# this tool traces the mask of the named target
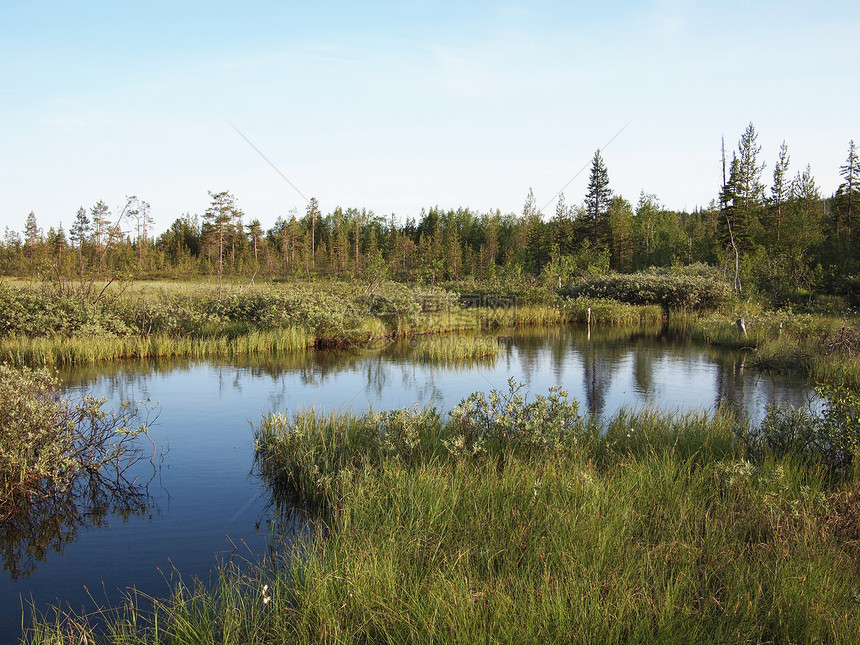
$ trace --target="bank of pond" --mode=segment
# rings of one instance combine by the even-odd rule
[[[372,350],[395,340],[442,334],[461,334],[550,325],[585,324],[591,327],[630,327],[664,324],[709,344],[746,350],[762,368],[798,370],[815,380],[860,386],[860,370],[856,356],[860,346],[860,322],[850,312],[826,315],[767,310],[748,301],[737,301],[717,275],[654,273],[603,276],[552,290],[510,282],[414,287],[387,281],[365,284],[330,281],[235,286],[226,290],[194,283],[130,283],[125,285],[84,283],[49,283],[41,285],[0,283],[0,361],[18,365],[64,365],[147,358],[219,358],[302,352],[311,347]],[[471,340],[454,349],[452,343],[422,343],[427,360],[457,360],[490,356],[493,348]]]

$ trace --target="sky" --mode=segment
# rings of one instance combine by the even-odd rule
[[[386,218],[420,217],[422,207],[521,212],[530,188],[549,219],[563,187],[567,205],[583,202],[593,153],[600,147],[613,191],[635,204],[643,190],[668,208],[691,210],[716,198],[721,180],[721,137],[730,156],[749,122],[758,132],[764,184],[769,185],[781,142],[788,144],[792,176],[809,165],[823,196],[835,192],[850,140],[860,140],[860,85],[857,74],[860,7],[856,2],[689,2],[674,0],[607,2],[435,2],[412,0],[393,2],[55,2],[0,0],[0,225],[21,232],[31,210],[41,228],[70,227],[77,211],[103,200],[117,214],[130,194],[149,202],[157,233],[185,214],[204,214],[212,192],[231,191],[246,217],[270,228],[279,216],[306,212],[307,198],[316,197],[324,214],[339,206],[365,208]]]

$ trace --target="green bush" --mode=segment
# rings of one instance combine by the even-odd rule
[[[21,503],[34,497],[64,493],[84,480],[108,476],[121,477],[125,469],[140,456],[135,438],[146,431],[146,425],[132,426],[138,411],[128,406],[115,413],[104,410],[105,400],[86,396],[75,402],[61,395],[58,380],[45,370],[18,369],[0,363],[0,483],[0,519],[15,513]]]
[[[508,392],[493,389],[488,396],[481,392],[475,392],[450,411],[451,422],[449,428],[453,435],[444,442],[453,457],[472,456],[487,452],[498,455],[510,448],[516,451],[561,451],[574,445],[585,432],[587,425],[583,420],[576,400],[569,400],[567,392],[558,387],[551,387],[548,396],[538,395],[529,403],[522,391],[525,385],[511,378],[508,382]]]
[[[695,269],[687,273],[674,272],[666,270],[654,270],[632,274],[610,274],[575,283],[562,291],[562,295],[572,298],[584,297],[589,298],[604,298],[637,305],[660,305],[664,310],[679,309],[698,311],[715,309],[732,299],[731,286],[715,273],[702,274],[701,270]]]

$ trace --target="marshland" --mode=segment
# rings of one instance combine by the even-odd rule
[[[685,634],[755,635],[753,639],[826,638],[833,628],[852,634],[854,464],[848,427],[857,420],[851,390],[813,388],[835,366],[852,366],[856,319],[749,309],[715,279],[720,301],[702,308],[666,308],[658,301],[634,304],[578,292],[551,294],[541,303],[498,305],[501,298],[383,282],[362,285],[319,282],[221,286],[181,283],[111,284],[98,306],[56,286],[4,282],[0,290],[7,307],[23,313],[5,319],[4,374],[40,383],[34,402],[76,400],[85,395],[106,410],[127,411],[122,423],[136,433],[122,488],[73,500],[45,492],[41,504],[17,501],[5,530],[6,591],[22,596],[29,642],[100,637],[115,642],[276,640],[284,635],[310,641],[449,640],[674,640]],[[738,307],[746,307],[747,337],[734,324]],[[11,605],[3,622],[20,620],[22,605]],[[43,472],[22,457],[21,471]],[[113,577],[91,566],[108,562]]]
[[[691,213],[667,211],[644,192],[636,209],[619,196],[603,203],[592,194],[581,208],[560,207],[553,220],[541,219],[530,192],[522,216],[429,209],[419,221],[387,221],[355,208],[323,215],[311,201],[306,217],[281,220],[267,233],[254,221],[246,228],[232,194],[216,193],[203,223],[186,215],[157,239],[96,236],[82,208],[70,246],[61,230],[42,237],[32,215],[25,244],[10,234],[0,247],[0,395],[2,486],[3,639],[30,642],[568,642],[856,642],[860,632],[858,411],[860,379],[856,236],[845,191],[827,200],[807,190],[751,208],[738,181],[727,182],[720,206]],[[605,170],[598,152],[591,171],[598,185]],[[739,147],[755,142],[751,124]],[[145,208],[135,197],[122,213]],[[91,214],[109,218],[102,203]]]

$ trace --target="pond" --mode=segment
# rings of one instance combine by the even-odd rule
[[[268,554],[276,534],[302,535],[302,526],[274,524],[269,495],[253,473],[252,427],[264,413],[315,406],[323,410],[390,409],[420,403],[447,410],[475,390],[505,389],[511,376],[537,395],[558,384],[580,401],[582,411],[609,416],[622,407],[650,406],[666,410],[712,410],[723,401],[758,420],[769,402],[784,402],[803,407],[815,399],[806,380],[790,375],[762,373],[749,367],[746,354],[716,350],[661,328],[637,332],[576,328],[526,329],[498,339],[503,349],[495,359],[452,365],[420,363],[411,358],[415,342],[405,341],[370,350],[310,352],[235,361],[174,361],[122,362],[71,369],[60,373],[70,393],[87,392],[108,398],[110,407],[124,400],[157,402],[156,417],[149,434],[156,448],[152,462],[139,462],[135,495],[110,499],[92,508],[49,508],[49,517],[34,518],[24,527],[5,527],[0,535],[5,571],[0,586],[0,643],[15,642],[31,601],[42,612],[52,603],[79,611],[120,602],[129,587],[154,596],[167,596],[172,580],[208,579],[218,565],[233,556],[253,561]]]

